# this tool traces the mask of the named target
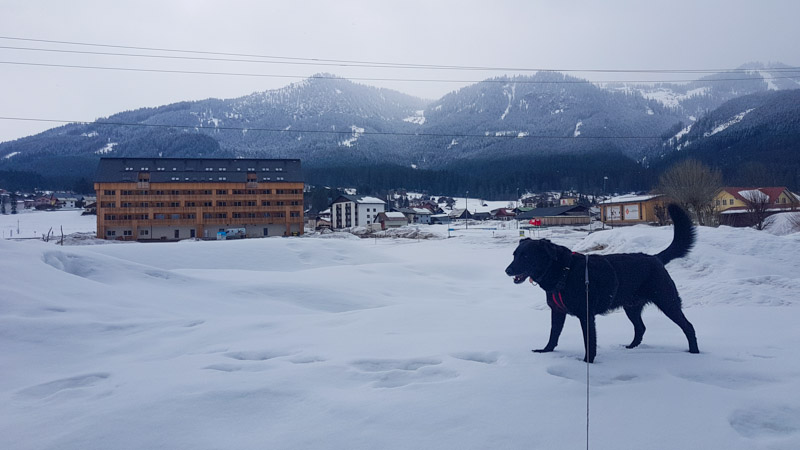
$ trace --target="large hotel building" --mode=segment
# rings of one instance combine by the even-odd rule
[[[289,236],[303,234],[303,184],[300,160],[292,159],[204,159],[182,158],[101,158],[96,175],[94,185],[97,196],[97,238],[148,241],[167,241],[194,238],[216,239],[220,235],[242,237]]]

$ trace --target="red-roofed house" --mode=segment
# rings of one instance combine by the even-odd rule
[[[720,224],[724,225],[741,227],[752,226],[759,222],[759,218],[754,216],[760,213],[765,217],[772,214],[795,210],[800,207],[800,198],[785,187],[723,187],[714,199],[715,207],[720,213]]]

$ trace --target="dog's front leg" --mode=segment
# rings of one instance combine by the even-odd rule
[[[587,350],[584,358],[584,362],[593,363],[596,355],[596,342],[595,319],[594,315],[590,315],[588,318],[580,317],[580,321],[584,339],[584,348]]]
[[[556,347],[566,319],[566,313],[555,309],[556,308],[551,308],[551,327],[549,340],[546,346],[542,349],[537,349],[532,351],[539,353],[548,352],[552,352]]]

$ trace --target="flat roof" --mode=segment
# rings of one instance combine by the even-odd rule
[[[94,181],[99,183],[138,182],[139,172],[148,172],[151,183],[219,182],[246,183],[248,173],[255,173],[258,182],[303,182],[300,159],[208,158],[100,158]]]

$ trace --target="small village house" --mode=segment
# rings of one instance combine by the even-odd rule
[[[579,226],[591,224],[591,217],[587,207],[578,205],[572,206],[563,206],[532,209],[517,215],[517,220],[529,223],[533,221],[542,226],[563,226],[574,225]]]
[[[384,230],[392,228],[399,228],[405,226],[407,226],[409,222],[406,216],[401,212],[380,212],[377,216],[374,223],[376,225],[380,225],[380,229]]]
[[[614,225],[630,225],[646,223],[659,223],[660,221],[656,213],[658,208],[665,208],[668,202],[666,197],[660,194],[648,194],[646,195],[626,195],[613,197],[603,202],[599,205],[601,209],[601,219],[605,224]]]
[[[723,187],[713,199],[715,210],[719,212],[720,225],[739,227],[754,226],[758,221],[758,217],[754,217],[757,208],[759,214],[763,215],[762,219],[767,216],[777,213],[797,210],[800,206],[800,198],[785,187]]]

